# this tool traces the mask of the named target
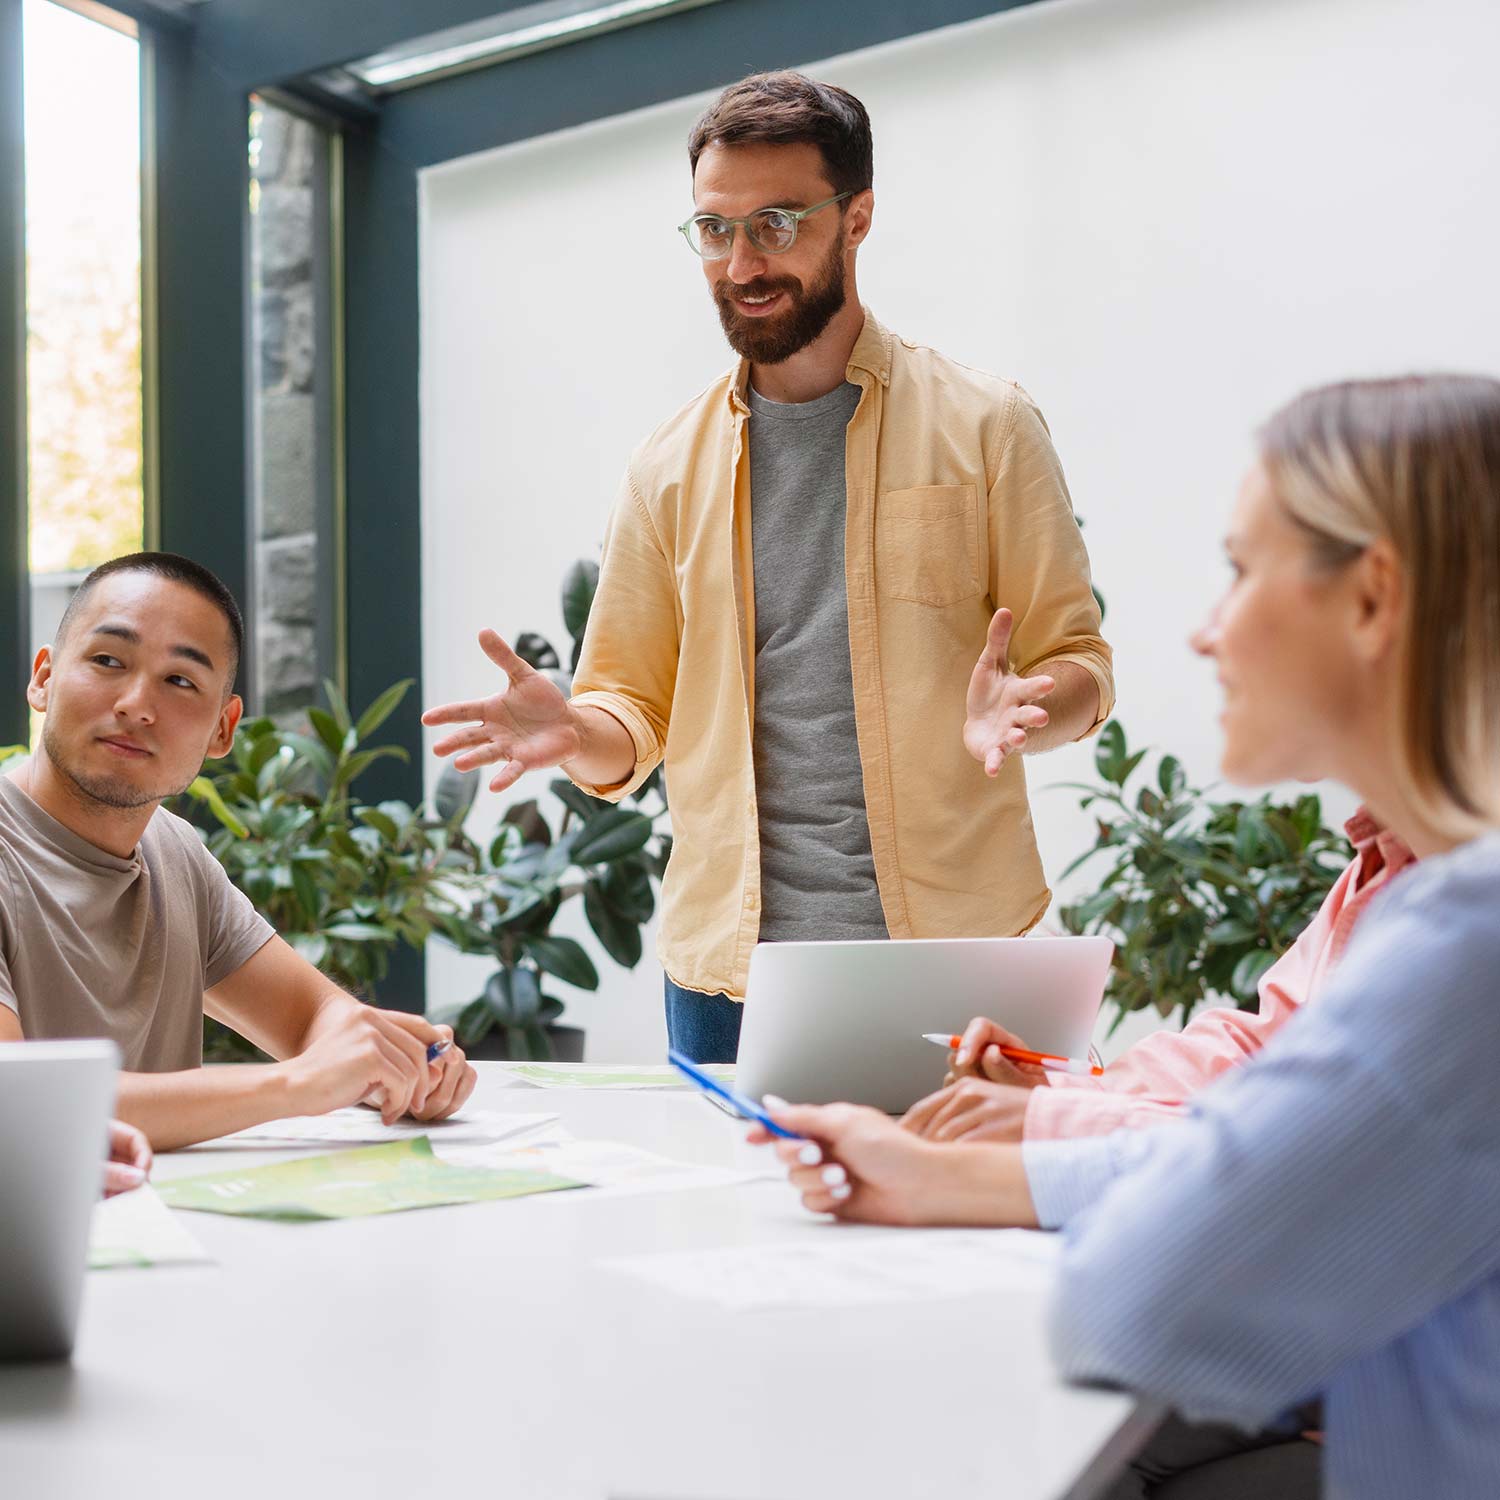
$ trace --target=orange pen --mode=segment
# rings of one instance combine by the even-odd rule
[[[1028,1063],[1041,1067],[1046,1070],[1084,1076],[1101,1076],[1105,1070],[1087,1060],[1042,1053],[1019,1047],[1000,1045],[999,1050],[1003,1056],[1013,1061]],[[938,1034],[923,1034],[923,1039],[946,1048],[951,1051],[957,1051],[962,1043],[962,1036]]]

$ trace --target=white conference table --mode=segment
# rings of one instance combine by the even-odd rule
[[[282,1224],[203,1214],[183,1216],[218,1264],[90,1273],[73,1364],[0,1368],[0,1495],[9,1500],[164,1500],[259,1500],[522,1497],[526,1500],[887,1500],[1056,1500],[1093,1494],[1149,1430],[1154,1417],[1125,1395],[1065,1387],[1050,1363],[1043,1330],[1048,1271],[1019,1264],[1014,1296],[739,1313],[600,1266],[611,1256],[900,1231],[834,1225],[806,1216],[783,1181],[761,1183],[611,1199],[584,1190],[328,1223]],[[740,1126],[691,1093],[528,1089],[486,1063],[472,1104],[507,1111],[555,1111],[579,1139],[614,1139],[705,1165],[762,1164]],[[156,1180],[214,1169],[228,1159],[202,1150],[158,1158]],[[237,1149],[232,1161],[244,1166],[293,1153]]]

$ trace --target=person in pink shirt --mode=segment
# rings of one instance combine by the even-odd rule
[[[1338,878],[1313,921],[1261,979],[1257,1013],[1226,1007],[1203,1012],[1179,1032],[1159,1031],[1133,1046],[1097,1077],[1066,1075],[1011,1063],[1000,1054],[999,1046],[1022,1044],[990,1019],[978,1018],[967,1028],[943,1089],[914,1105],[902,1122],[915,1133],[937,1141],[1018,1141],[1100,1135],[1119,1129],[1149,1127],[1180,1116],[1191,1096],[1229,1069],[1251,1059],[1303,1005],[1314,1001],[1342,956],[1355,925],[1376,894],[1415,859],[1410,849],[1362,808],[1345,825],[1356,856]]]

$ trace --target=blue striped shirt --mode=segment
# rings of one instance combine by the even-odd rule
[[[1183,1123],[1087,1140],[1028,1142],[1023,1159],[1041,1223],[1066,1230],[1062,1271],[1053,1317],[1055,1352],[1070,1378],[1123,1386],[1169,1403],[1187,1417],[1264,1428],[1294,1405],[1321,1395],[1326,1429],[1325,1484],[1330,1500],[1493,1500],[1500,1495],[1500,836],[1489,836],[1412,868],[1371,906],[1323,999],[1292,1020],[1260,1059],[1204,1091]]]

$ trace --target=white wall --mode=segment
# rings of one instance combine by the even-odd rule
[[[1500,98],[1492,72],[1500,47],[1500,6],[1477,0],[1054,0],[1028,9],[808,67],[864,99],[875,123],[878,218],[860,267],[862,293],[887,324],[956,358],[1021,379],[1043,406],[1068,472],[1117,650],[1120,714],[1134,738],[1174,750],[1201,780],[1214,774],[1213,678],[1182,643],[1224,580],[1217,542],[1255,423],[1300,388],[1330,378],[1441,367],[1500,370],[1495,270],[1500,250]],[[429,703],[486,690],[497,678],[472,641],[479,626],[562,634],[555,582],[572,557],[593,553],[628,449],[730,361],[697,266],[672,229],[692,210],[683,142],[702,96],[435,168],[422,179],[424,674]],[[593,1059],[644,1057],[661,1047],[659,972],[650,960],[571,1009],[590,1028]],[[1036,788],[1089,773],[1089,752],[1074,748],[1031,765],[1042,855],[1054,872],[1089,841],[1089,824],[1067,793]],[[429,965],[433,999],[470,997],[485,966],[435,953]]]

